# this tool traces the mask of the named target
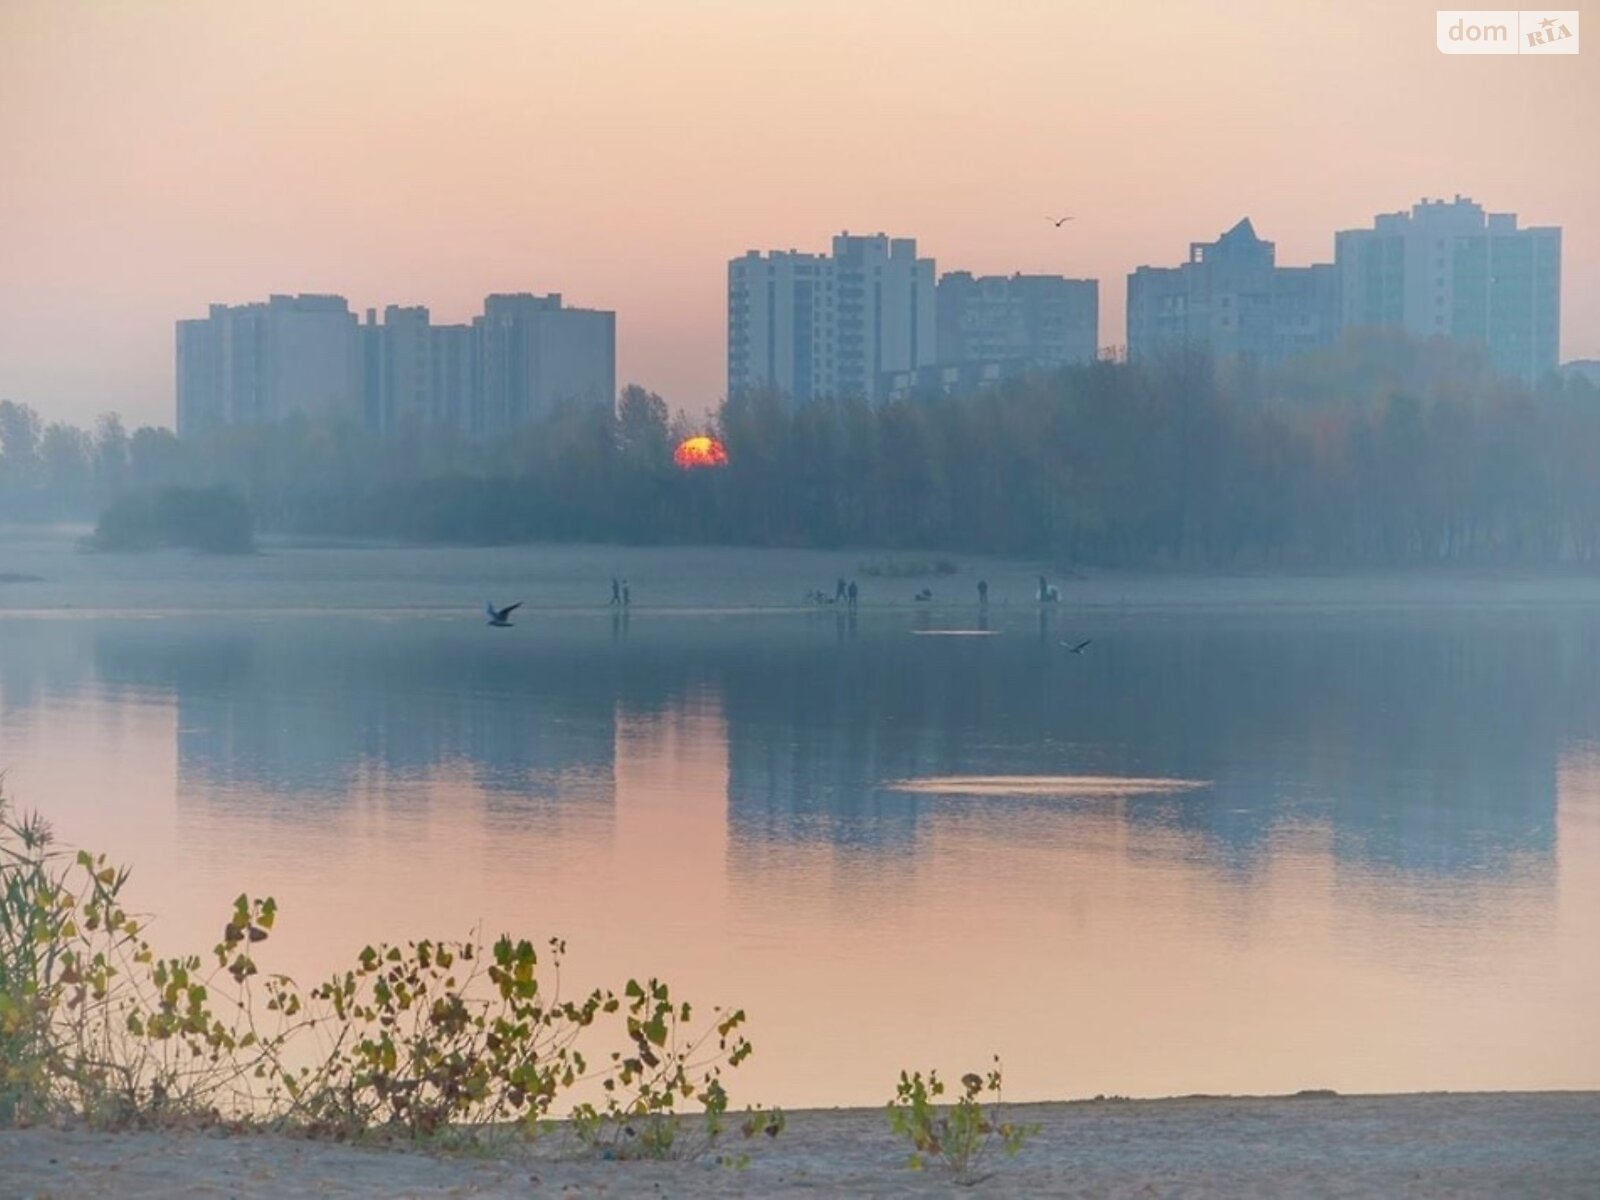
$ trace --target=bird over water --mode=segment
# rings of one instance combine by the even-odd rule
[[[520,601],[500,609],[496,609],[492,601],[486,601],[485,608],[488,619],[488,625],[496,627],[511,627],[510,615],[522,605]]]

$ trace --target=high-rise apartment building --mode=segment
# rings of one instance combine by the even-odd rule
[[[931,258],[917,258],[915,238],[890,238],[884,235],[854,236],[844,232],[833,239],[837,350],[834,395],[882,399],[889,375],[937,363],[935,264]]]
[[[479,385],[471,431],[479,436],[492,436],[549,414],[559,403],[615,403],[615,313],[564,307],[559,293],[546,296],[520,293],[491,295],[485,300],[484,313],[472,323],[477,336]]]
[[[1372,228],[1337,232],[1335,244],[1342,322],[1345,327],[1392,327],[1420,336],[1443,336],[1484,346],[1492,365],[1504,374],[1530,383],[1558,366],[1559,350],[1561,229],[1553,227],[1519,228],[1515,214],[1486,213],[1480,205],[1458,195],[1452,200],[1423,200],[1406,212],[1377,215]]]
[[[380,324],[373,309],[360,326],[341,296],[272,296],[268,302],[235,306],[213,305],[207,318],[177,322],[177,403],[179,436],[199,436],[226,425],[273,423],[297,412],[332,423],[357,423],[387,437],[406,431],[451,429],[470,437],[493,436],[540,417],[566,402],[611,404],[615,396],[615,314],[565,307],[559,295],[488,296],[483,314],[470,325],[433,325],[427,307],[389,305]]]
[[[1212,243],[1191,243],[1188,262],[1169,268],[1141,266],[1128,276],[1127,311],[1127,345],[1130,358],[1146,358],[1185,347],[1203,347],[1218,357],[1240,357],[1271,363],[1333,341],[1338,331],[1337,275],[1331,263],[1292,268],[1276,266],[1274,243],[1259,238],[1247,217]]]
[[[937,359],[934,260],[917,257],[915,239],[842,234],[834,238],[831,256],[790,251],[765,254],[753,251],[730,261],[728,269],[728,390],[731,395],[769,387],[796,404],[823,397],[882,400],[892,374],[934,364]]]
[[[476,332],[470,324],[430,325],[428,358],[429,380],[428,388],[433,419],[438,426],[454,430],[464,435],[481,426],[481,419],[476,415],[478,358]]]
[[[229,424],[272,423],[299,412],[318,420],[355,421],[362,417],[363,365],[355,317],[342,297],[322,295],[273,295],[264,303],[211,306],[208,318],[177,322],[177,415],[180,436],[192,436]]]
[[[833,261],[829,256],[792,251],[763,254],[753,251],[729,263],[728,390],[730,395],[769,387],[797,404],[833,394],[836,348]]]
[[[941,365],[1020,362],[1043,369],[1094,361],[1098,354],[1098,281],[1049,275],[975,276],[968,272],[949,272],[940,278],[936,292],[938,358]]]
[[[384,309],[383,323],[377,332],[377,360],[378,430],[387,436],[407,428],[424,428],[434,426],[430,370],[430,356],[432,344],[430,315],[427,307],[389,305]]]

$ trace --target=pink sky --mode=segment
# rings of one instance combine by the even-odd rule
[[[1600,357],[1600,182],[1589,128],[1600,109],[1600,44],[1574,57],[1443,57],[1434,46],[1434,6],[1366,0],[1108,5],[1030,0],[985,4],[931,0],[527,0],[111,4],[9,0],[0,5],[0,394],[80,422],[113,407],[135,422],[171,422],[173,320],[276,291],[338,291],[356,307],[426,302],[440,321],[466,320],[490,290],[560,291],[571,303],[618,311],[619,381],[639,380],[690,411],[712,406],[723,391],[725,259],[749,248],[822,248],[839,229],[913,235],[943,270],[1058,272],[1101,279],[1101,342],[1121,342],[1126,273],[1140,263],[1173,263],[1247,214],[1287,264],[1332,260],[1333,233],[1430,196],[1470,195],[1491,209],[1564,228],[1563,358]],[[1591,39],[1600,39],[1600,7],[1584,10]],[[1043,219],[1060,211],[1078,218],[1058,231]]]

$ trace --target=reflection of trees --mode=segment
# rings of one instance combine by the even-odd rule
[[[460,770],[484,788],[488,803],[560,802],[569,792],[591,797],[598,783],[609,794],[614,684],[589,656],[570,653],[531,656],[477,629],[338,621],[286,621],[252,626],[222,625],[216,634],[122,630],[102,638],[99,659],[104,672],[142,671],[170,679],[178,697],[180,771],[197,789],[258,795],[280,792],[337,805],[361,780],[422,781],[444,768]]]
[[[975,641],[896,638],[863,639],[842,655],[801,650],[777,662],[731,664],[723,674],[730,743],[730,815],[735,836],[844,840],[904,846],[933,805],[1007,821],[1073,811],[1044,801],[912,798],[876,790],[883,780],[912,775],[1070,773],[1180,776],[1214,781],[1201,792],[1128,801],[1121,807],[1133,824],[1162,824],[1202,834],[1231,861],[1245,867],[1265,853],[1269,837],[1287,821],[1326,823],[1339,856],[1381,867],[1444,873],[1508,869],[1514,856],[1552,857],[1555,837],[1554,763],[1562,747],[1595,711],[1594,691],[1567,643],[1591,635],[1543,622],[1507,634],[1504,620],[1428,618],[1347,623],[1326,633],[1327,621],[1280,621],[1274,629],[1241,619],[1119,629],[1096,638],[1096,658],[1040,657],[1036,642],[1021,638]]]
[[[0,722],[19,721],[53,701],[68,698],[78,691],[86,675],[92,675],[92,666],[88,663],[76,630],[66,622],[7,619],[0,621]]]
[[[98,628],[93,666],[102,688],[167,691],[178,696],[180,772],[195,792],[284,796],[289,803],[341,804],[355,787],[463,772],[508,813],[610,799],[616,713],[649,718],[709,688],[726,716],[730,844],[814,842],[898,855],[914,850],[931,817],[953,812],[1024,836],[1028,822],[1072,822],[1072,802],[913,796],[884,790],[889,779],[952,774],[1172,775],[1214,781],[1201,791],[1119,802],[1131,826],[1174,828],[1202,836],[1221,860],[1247,870],[1263,859],[1275,834],[1306,822],[1327,829],[1338,858],[1378,868],[1442,875],[1508,871],[1519,861],[1554,859],[1556,759],[1596,726],[1597,686],[1581,665],[1595,660],[1596,627],[1579,616],[1433,612],[1426,615],[1124,618],[1075,613],[1072,625],[1095,640],[1091,653],[1072,659],[1035,639],[1031,616],[1018,616],[993,639],[922,638],[870,616],[852,638],[821,619],[652,619],[615,638],[607,620],[549,619],[534,632],[500,634],[471,624],[318,620],[202,625],[146,621]],[[75,634],[63,623],[35,640],[6,627],[0,686],[9,706],[66,686]]]

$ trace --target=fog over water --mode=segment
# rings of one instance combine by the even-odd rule
[[[136,906],[157,913],[161,943],[206,948],[237,892],[274,893],[284,908],[269,962],[305,979],[335,968],[367,940],[512,930],[568,938],[576,984],[657,972],[699,1003],[734,1002],[750,1011],[756,1054],[736,1075],[735,1099],[794,1104],[882,1103],[902,1066],[967,1070],[999,1051],[1016,1097],[1243,1091],[1594,1087],[1600,1079],[1600,704],[1600,579],[1488,577],[1059,577],[1060,605],[1033,604],[1034,566],[960,560],[961,573],[915,581],[866,578],[858,614],[798,605],[865,555],[603,548],[420,551],[275,545],[251,560],[77,555],[62,536],[0,534],[0,572],[43,577],[0,585],[0,763],[14,798],[47,811],[64,837],[131,863]],[[484,627],[483,600],[527,602],[509,631]],[[625,615],[605,606],[612,574],[629,578],[635,603]],[[980,572],[992,585],[986,613],[974,603]]]

